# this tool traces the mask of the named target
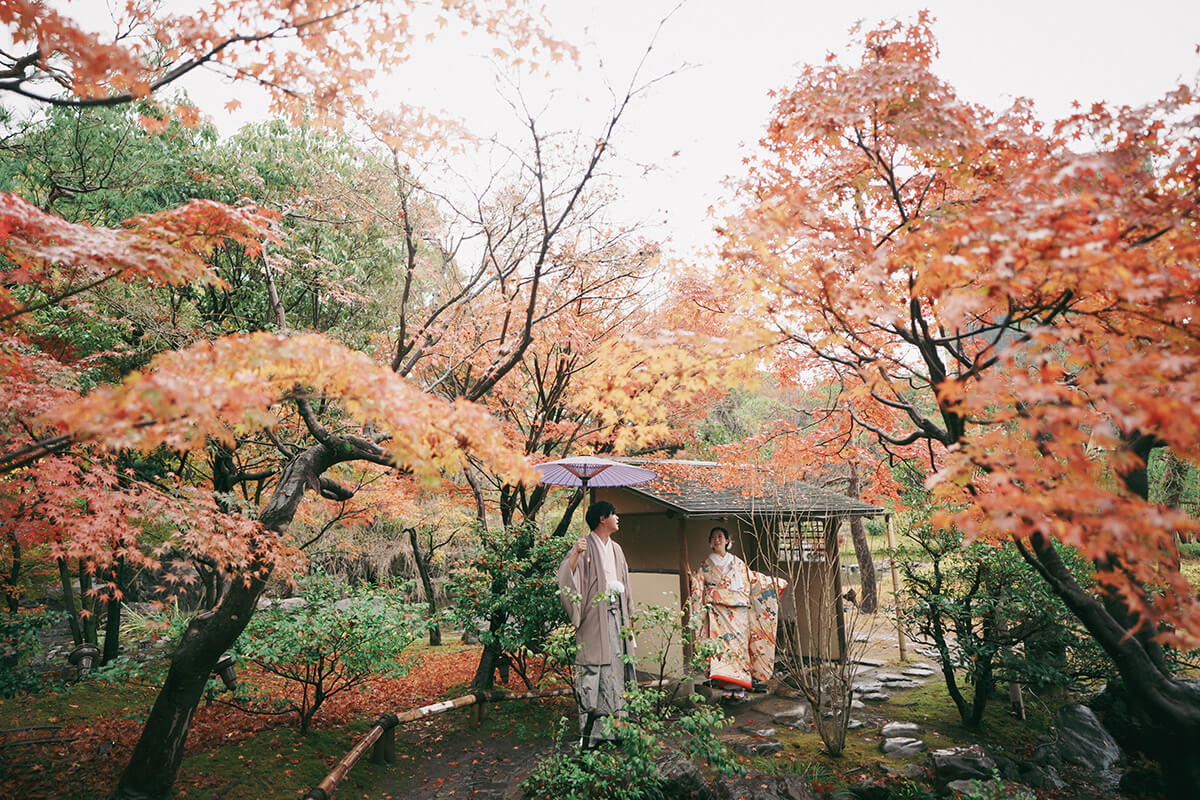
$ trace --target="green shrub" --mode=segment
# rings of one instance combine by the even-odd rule
[[[245,694],[275,712],[296,713],[302,735],[308,732],[313,717],[327,699],[379,676],[400,677],[408,673],[413,661],[401,653],[405,647],[427,631],[428,617],[423,606],[405,603],[399,590],[374,587],[347,588],[319,571],[300,582],[305,604],[294,608],[277,603],[256,613],[234,648],[239,659],[251,661],[267,673],[283,678],[293,686],[283,698],[250,685]]]
[[[1179,545],[1179,551],[1181,558],[1188,559],[1200,559],[1200,542],[1181,542]]]
[[[39,632],[60,620],[61,614],[38,609],[0,614],[0,697],[10,697],[22,693],[34,693],[46,688],[48,680],[29,666],[31,659],[40,652]]]
[[[657,800],[663,797],[662,781],[656,763],[672,741],[688,759],[703,761],[722,775],[733,775],[743,772],[731,750],[716,737],[717,731],[728,722],[718,707],[703,704],[699,696],[692,696],[692,708],[681,710],[668,703],[662,689],[633,687],[626,694],[626,716],[612,719],[612,726],[618,740],[614,747],[579,751],[574,718],[561,720],[556,750],[537,764],[524,785],[528,797],[558,800]]]
[[[484,646],[497,649],[506,663],[514,668],[528,687],[534,687],[545,677],[537,660],[529,658],[546,654],[553,632],[568,622],[559,598],[556,575],[560,562],[573,542],[528,523],[482,534],[480,553],[467,567],[451,573],[448,590],[456,600],[451,616],[460,626],[474,628],[481,619],[489,622],[489,630],[480,632]]]

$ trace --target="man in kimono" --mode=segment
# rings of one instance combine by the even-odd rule
[[[586,748],[614,739],[608,718],[623,713],[625,686],[635,680],[633,666],[634,642],[620,633],[631,622],[632,606],[628,568],[621,546],[611,539],[619,524],[619,517],[612,503],[601,501],[591,504],[586,513],[586,521],[592,533],[577,540],[560,566],[557,576],[563,606],[575,630],[578,647],[576,659],[576,682],[582,747]]]

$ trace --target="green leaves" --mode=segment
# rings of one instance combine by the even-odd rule
[[[414,664],[403,652],[405,647],[425,632],[428,621],[422,606],[406,603],[396,589],[361,587],[344,592],[342,584],[317,571],[301,582],[303,597],[273,602],[269,607],[256,613],[234,649],[240,659],[251,661],[267,673],[282,679],[287,685],[282,695],[274,692],[266,685],[251,688],[250,696],[281,711],[297,713],[302,731],[306,733],[314,715],[327,699],[377,676],[404,677]]]

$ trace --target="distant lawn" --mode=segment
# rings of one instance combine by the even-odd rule
[[[1196,592],[1200,592],[1200,542],[1181,543],[1179,548],[1181,560],[1181,571]]]

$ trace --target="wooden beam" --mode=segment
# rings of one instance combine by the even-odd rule
[[[679,556],[679,576],[680,598],[684,631],[690,631],[690,592],[689,575],[690,567],[685,526],[686,518],[680,517],[677,523],[677,532]],[[693,652],[693,644],[689,635],[683,635],[683,667],[686,672],[691,661]]]
[[[906,644],[900,619],[899,604],[899,579],[894,557],[895,544],[892,520],[892,514],[885,516],[887,538],[890,554],[889,561],[893,593],[893,605],[895,612],[900,657],[900,661],[906,661]]]
[[[833,517],[825,525],[825,554],[827,567],[832,570],[833,592],[833,600],[836,613],[836,622],[839,651],[834,658],[840,659],[847,653],[846,626],[843,605],[841,578],[840,551],[837,533],[843,519],[839,517]]]

